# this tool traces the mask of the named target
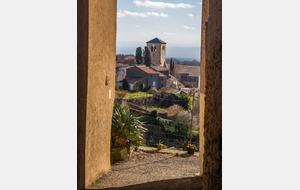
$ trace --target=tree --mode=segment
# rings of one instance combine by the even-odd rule
[[[145,46],[143,54],[144,58],[144,62],[146,66],[150,67],[151,65],[151,59],[150,52],[147,46]]]
[[[170,64],[170,74],[174,76],[174,61],[171,57]]]
[[[172,73],[172,57],[170,60],[170,70],[169,71],[171,75]]]
[[[135,58],[138,65],[142,64],[143,62],[142,52],[142,48],[140,47],[139,46],[136,50],[136,54]]]
[[[123,80],[122,87],[124,90],[128,90],[129,89],[129,85],[126,78]]]

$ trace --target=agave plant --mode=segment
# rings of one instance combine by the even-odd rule
[[[140,146],[144,140],[143,135],[143,133],[148,130],[147,129],[143,127],[144,123],[140,121],[140,117],[134,114],[130,109],[131,108],[123,107],[120,104],[116,103],[113,109],[112,126],[111,130],[112,134],[112,139],[117,136],[124,137],[127,141],[125,144],[129,144],[131,146]],[[113,144],[115,143],[113,142],[112,142],[113,146],[117,146]],[[124,141],[123,144],[124,145]]]

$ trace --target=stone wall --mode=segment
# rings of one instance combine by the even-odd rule
[[[151,58],[151,62],[157,64],[155,65],[163,66],[164,61],[165,63],[165,56],[166,48],[166,44],[157,43],[147,43],[147,46],[150,52]],[[151,46],[154,44],[156,45],[156,51],[151,51]],[[162,46],[164,46],[165,48],[165,50],[162,50]],[[160,65],[160,61],[161,63],[162,65]]]
[[[203,0],[202,5],[202,23],[201,46],[200,91],[200,172],[203,182],[203,189],[212,190],[222,189],[222,0]]]
[[[166,61],[166,44],[161,44],[161,48],[160,49],[161,51],[160,58],[162,65],[160,66],[164,66],[164,64]]]
[[[114,98],[115,78],[115,63],[116,41],[116,20],[117,0],[78,0],[77,37],[78,42],[77,49],[77,78],[78,82],[77,103],[77,116],[78,120],[77,133],[78,150],[77,154],[78,180],[78,190],[82,190],[95,180],[102,174],[110,170],[110,136],[111,122]],[[109,93],[112,96],[109,98]]]

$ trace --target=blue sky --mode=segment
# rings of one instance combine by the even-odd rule
[[[128,47],[137,47],[139,46],[144,47],[147,41],[157,37],[166,42],[168,47],[180,46],[181,47],[200,47],[201,22],[202,6],[202,0],[118,0],[117,15],[117,48]]]

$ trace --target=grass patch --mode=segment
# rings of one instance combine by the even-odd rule
[[[132,98],[139,98],[149,96],[147,97],[152,96],[153,96],[153,94],[149,94],[149,92],[147,95],[147,92],[128,92],[127,97],[126,95],[125,99]]]
[[[166,112],[167,109],[162,108],[158,107],[153,107],[155,106],[151,107],[148,107],[148,110],[151,111],[156,110],[158,112]]]
[[[149,92],[147,95],[147,92],[128,92],[126,96],[125,95],[124,99],[139,98],[149,96],[147,97],[153,96],[153,94],[149,94]],[[115,94],[115,98],[117,98],[116,93]]]

